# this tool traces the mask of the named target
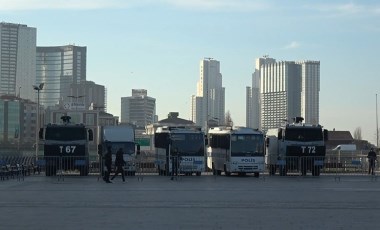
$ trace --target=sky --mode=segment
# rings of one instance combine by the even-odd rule
[[[199,80],[199,62],[206,57],[211,57],[219,61],[223,80],[223,85],[226,89],[226,110],[230,113],[235,125],[245,126],[246,100],[246,87],[252,84],[251,76],[254,71],[255,59],[266,55],[277,60],[295,61],[310,60],[320,61],[320,124],[329,130],[349,130],[353,135],[354,129],[361,128],[362,138],[376,144],[377,110],[377,96],[380,92],[379,56],[380,52],[380,2],[373,0],[338,0],[334,1],[326,0],[314,1],[306,0],[135,0],[0,0],[0,18],[2,22],[18,23],[37,28],[37,46],[60,46],[72,44],[87,47],[87,80],[107,87],[107,111],[119,117],[121,98],[131,96],[132,89],[146,89],[150,97],[156,98],[156,112],[160,120],[166,118],[169,112],[179,112],[181,118],[190,119],[190,96],[196,94],[196,85]]]

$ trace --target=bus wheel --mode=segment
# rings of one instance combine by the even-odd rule
[[[269,175],[275,175],[276,171],[276,165],[269,165]]]
[[[312,175],[315,176],[320,176],[320,167],[316,166],[312,168]]]
[[[83,166],[79,168],[80,174],[80,176],[88,176],[89,171],[87,166]]]
[[[217,175],[217,173],[213,162],[212,165],[212,171],[213,175]]]
[[[201,172],[199,171],[200,172],[196,172],[196,176],[201,176]]]
[[[254,175],[254,177],[258,178],[260,174],[257,172],[255,172]]]
[[[286,176],[287,174],[287,170],[286,166],[280,166],[279,170],[280,176]]]
[[[231,172],[228,172],[226,168],[226,165],[224,165],[224,171],[226,176],[230,176],[231,174]]]

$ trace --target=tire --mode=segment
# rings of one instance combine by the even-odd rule
[[[279,170],[280,176],[286,176],[287,174],[287,170],[286,166],[280,166]]]
[[[231,176],[231,172],[228,172],[226,168],[226,165],[224,165],[224,171],[226,176]]]
[[[201,172],[196,172],[196,176],[201,176]]]
[[[80,176],[88,176],[89,170],[88,171],[88,166],[83,166],[79,168],[80,172]]]
[[[56,174],[56,167],[55,165],[51,165],[47,164],[46,167],[45,175],[48,176],[55,176]]]
[[[276,166],[274,165],[269,165],[269,175],[275,175],[276,171]]]
[[[312,175],[315,176],[320,176],[320,167],[318,166],[314,166],[312,169]]]
[[[254,175],[254,177],[259,178],[260,174],[259,172],[255,172]]]

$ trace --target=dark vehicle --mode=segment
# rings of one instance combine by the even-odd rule
[[[302,175],[306,175],[307,171],[311,171],[313,176],[319,176],[324,163],[324,159],[326,154],[326,142],[328,138],[327,130],[323,129],[321,125],[308,124],[302,123],[303,118],[299,117],[294,118],[294,123],[286,125],[277,129],[269,129],[266,134],[266,163],[268,167],[270,175],[275,175],[277,168],[281,176],[285,176],[289,170],[295,170],[300,171]]]
[[[84,124],[74,124],[70,123],[71,116],[62,116],[63,124],[48,124],[45,129],[41,128],[39,135],[44,141],[44,159],[46,162],[46,176],[56,175],[57,170],[79,170],[81,176],[88,175],[89,169],[89,157],[88,142],[93,140],[93,133],[91,129],[87,129]]]

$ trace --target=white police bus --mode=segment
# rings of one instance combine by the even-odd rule
[[[156,157],[156,162],[159,174],[160,175],[169,175],[172,170],[172,163],[173,157],[177,159],[179,173],[187,175],[192,175],[194,172],[197,176],[201,176],[201,172],[205,171],[205,134],[200,129],[185,127],[174,127],[164,126],[162,127],[158,127],[155,133],[154,142]]]
[[[247,173],[253,173],[257,178],[264,170],[264,136],[262,132],[254,129],[242,127],[237,127],[234,129],[231,127],[215,127],[210,129],[209,128],[208,137],[207,160],[207,167],[212,170],[214,175],[220,175],[223,170],[228,177],[232,173],[237,173],[240,175],[244,175]]]

